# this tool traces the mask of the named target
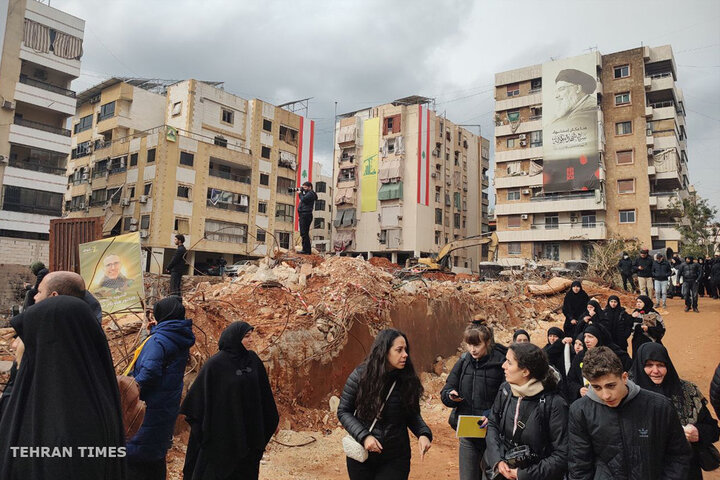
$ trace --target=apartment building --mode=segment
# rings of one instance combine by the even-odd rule
[[[322,165],[318,162],[314,162],[313,170],[314,174],[313,182],[315,191],[318,197],[313,216],[313,222],[310,232],[312,248],[317,250],[320,253],[332,252],[332,217],[333,195],[333,183],[332,176],[323,175],[321,171]]]
[[[224,91],[220,83],[194,80],[171,82],[136,79],[112,79],[83,93],[73,127],[73,147],[67,180],[66,209],[68,217],[101,215],[105,217],[103,232],[108,235],[140,231],[146,271],[161,272],[174,252],[173,238],[178,232],[185,235],[189,263],[200,273],[223,256],[229,265],[241,259],[261,257],[276,247],[291,249],[299,239],[296,233],[296,195],[290,190],[306,178],[312,178],[312,123],[293,113],[257,99],[247,100]]]
[[[65,128],[67,119],[75,114],[76,94],[70,88],[71,82],[80,75],[80,69],[85,21],[35,0],[6,0],[0,2],[0,141],[0,253],[0,263],[28,265],[37,260],[48,262],[49,221],[62,214],[62,201],[67,185],[65,173],[67,157],[71,149],[71,132]]]
[[[646,248],[679,248],[680,237],[668,209],[673,199],[686,197],[692,190],[688,177],[685,114],[685,103],[682,92],[676,84],[677,70],[671,46],[657,47],[642,47],[606,55],[596,52],[496,74],[495,165],[496,216],[500,258],[542,258],[563,261],[588,257],[594,242],[616,236],[636,239]]]
[[[344,254],[386,257],[401,265],[407,258],[431,256],[447,243],[487,231],[487,197],[482,195],[487,185],[488,141],[436,114],[430,107],[432,99],[412,95],[383,105],[341,115],[336,123],[334,166],[335,190],[334,194],[333,245],[335,251]],[[475,271],[481,258],[480,246],[456,251],[451,262],[457,272]]]

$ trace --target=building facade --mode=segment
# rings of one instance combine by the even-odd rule
[[[67,119],[75,114],[76,94],[70,88],[71,82],[80,75],[84,21],[45,4],[34,0],[0,0],[1,24],[0,43],[0,188],[0,263],[28,264],[38,260],[48,263],[49,220],[61,216],[63,196],[67,187],[65,172],[67,157],[71,150],[71,132],[65,128]]]
[[[336,125],[334,167],[335,190],[334,194],[333,245],[335,251],[345,254],[386,257],[401,264],[411,257],[426,257],[438,252],[444,245],[455,240],[487,232],[487,196],[486,192],[489,142],[438,115],[429,107],[431,98],[412,96],[394,102],[339,116]],[[460,272],[475,271],[481,258],[480,246],[456,251],[452,260],[453,269]]]
[[[313,218],[313,223],[310,232],[312,247],[320,253],[325,253],[332,252],[332,228],[333,194],[333,185],[332,176],[323,175],[321,170],[322,166],[319,162],[315,162],[313,167],[314,175],[313,182],[315,191],[318,197],[315,207]]]
[[[597,52],[496,74],[495,179],[497,228],[500,258],[541,258],[563,261],[588,257],[593,242],[616,236],[636,240],[645,248],[679,247],[680,236],[668,208],[674,199],[686,197],[692,189],[688,176],[684,97],[676,84],[677,72],[671,46],[640,48],[604,55]]]
[[[302,117],[257,99],[247,100],[224,91],[219,83],[190,80],[166,84],[116,78],[81,94],[82,103],[74,120],[75,127],[88,119],[89,131],[74,128],[72,158],[68,170],[69,189],[66,195],[67,216],[105,216],[104,235],[140,231],[146,271],[161,272],[174,253],[174,234],[185,234],[188,259],[195,273],[201,273],[223,257],[229,265],[241,259],[261,257],[276,247],[290,249],[299,241],[294,224],[296,217],[294,188],[299,177],[302,142],[310,140],[309,134],[302,138]]]

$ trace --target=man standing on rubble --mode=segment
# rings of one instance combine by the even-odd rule
[[[178,247],[172,259],[166,268],[170,275],[170,295],[174,295],[181,296],[182,277],[187,270],[187,265],[184,257],[187,251],[184,245],[185,237],[181,234],[175,235],[174,243]]]
[[[301,187],[297,192],[299,199],[298,207],[299,225],[299,229],[302,240],[302,249],[301,253],[307,255],[311,255],[311,245],[309,232],[313,219],[314,204],[317,199],[317,195],[313,190],[312,182],[307,181],[303,183]]]

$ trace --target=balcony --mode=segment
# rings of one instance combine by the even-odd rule
[[[500,242],[535,241],[567,241],[590,240],[602,240],[607,238],[607,230],[604,222],[597,222],[585,223],[580,222],[572,223],[563,223],[551,225],[539,224],[531,224],[529,230],[511,229],[498,232],[498,238]]]
[[[542,105],[542,92],[538,92],[529,95],[512,97],[510,98],[499,100],[496,103],[495,111],[498,112],[534,105]]]
[[[521,175],[497,177],[494,178],[494,185],[496,189],[505,188],[530,187],[535,186],[541,186],[543,183],[543,178],[542,173],[535,175]]]
[[[23,102],[43,109],[61,113],[67,116],[71,116],[75,114],[76,105],[75,92],[44,82],[28,77],[25,75],[21,75],[19,81],[16,85],[15,90],[15,100],[19,102]]]
[[[534,131],[542,131],[542,122],[541,117],[533,120],[529,119],[522,119],[514,130],[513,126],[504,119],[505,124],[501,125],[495,127],[495,137],[517,134],[528,133]]]
[[[35,79],[31,78],[26,75],[21,74],[19,80],[20,83],[31,86],[35,87],[67,97],[76,98],[76,92],[68,89],[45,82]]]
[[[24,119],[19,117],[15,117],[13,122],[14,124],[39,130],[50,133],[67,137],[71,137],[71,131],[67,129],[29,120]]]
[[[650,202],[650,206],[654,207],[658,210],[668,210],[672,208],[672,203],[681,197],[679,195],[677,192],[651,192],[649,198]]]
[[[546,197],[542,196],[533,197],[530,202],[516,202],[500,204],[496,204],[495,209],[496,215],[528,214],[535,213],[556,212],[590,210],[604,210],[606,205],[604,196],[590,192],[591,193],[574,194],[551,196]]]
[[[523,148],[519,148],[503,151],[495,151],[495,159],[496,163],[520,160],[524,159],[539,158],[543,157],[543,147],[525,147]]]
[[[657,237],[658,240],[680,241],[682,237],[680,233],[676,229],[676,223],[652,223],[651,228],[651,237]]]
[[[62,153],[66,155],[70,153],[71,149],[71,144],[70,131],[66,129],[31,121],[16,117],[12,125],[10,125],[8,141],[13,144],[27,146],[49,151]]]
[[[61,166],[53,166],[42,162],[27,160],[29,161],[19,160],[10,160],[9,166],[21,169],[56,175],[60,175],[64,176],[66,173],[66,168]]]
[[[209,175],[211,176],[229,180],[242,183],[249,184],[251,183],[251,178],[247,175],[218,170],[214,169],[209,169]]]

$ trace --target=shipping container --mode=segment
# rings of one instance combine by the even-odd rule
[[[101,239],[104,217],[98,217],[54,219],[50,221],[49,248],[49,271],[73,271],[80,274],[79,250],[78,245]]]

